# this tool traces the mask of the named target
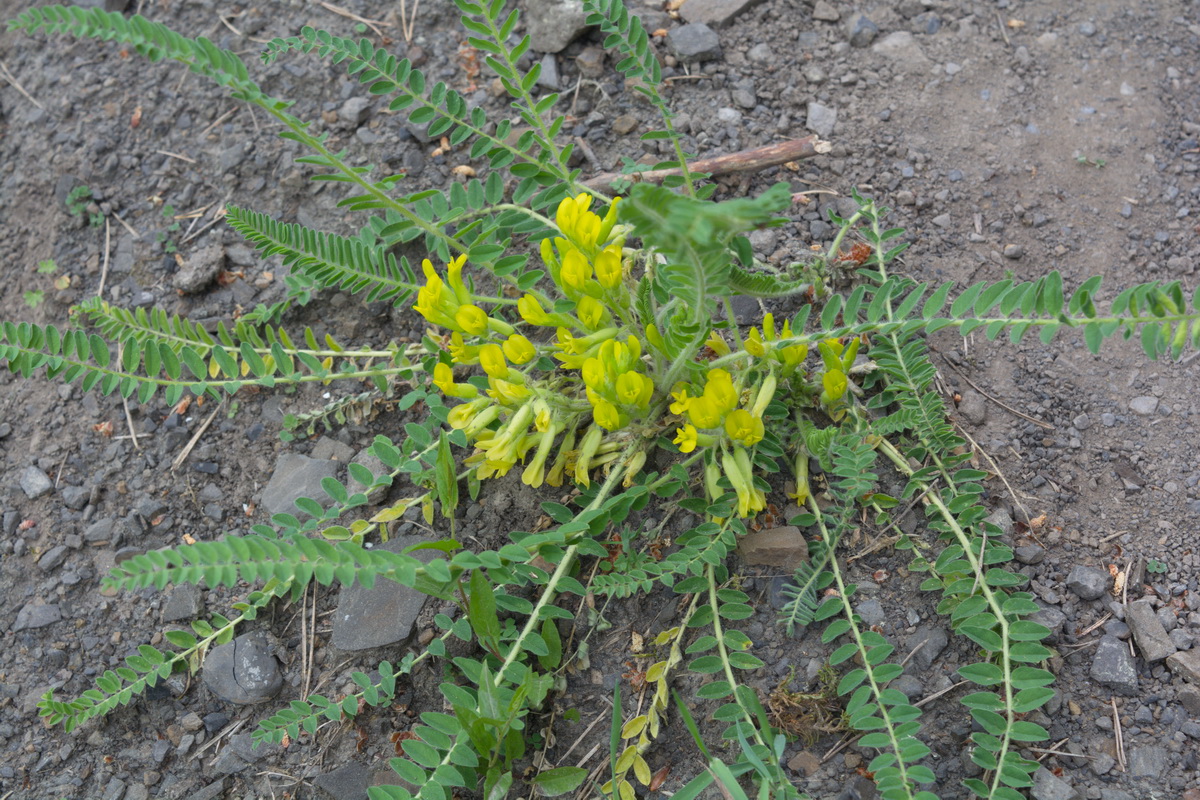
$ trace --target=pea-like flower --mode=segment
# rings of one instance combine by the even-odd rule
[[[753,446],[762,440],[765,431],[762,419],[754,416],[748,410],[739,408],[732,411],[726,416],[724,426],[726,434],[737,443],[746,446]]]
[[[530,340],[523,335],[514,333],[504,341],[502,347],[504,355],[512,362],[516,364],[525,364],[533,360],[536,355],[536,350]]]
[[[452,369],[449,365],[440,362],[434,367],[433,383],[445,396],[467,399],[475,398],[478,394],[478,388],[469,384],[459,384],[454,381]]]
[[[461,305],[455,313],[454,318],[458,326],[465,333],[478,336],[484,335],[488,330],[488,315],[476,305]]]
[[[623,282],[623,266],[620,247],[614,244],[608,246],[596,257],[594,268],[599,284],[606,290],[616,290]]]
[[[490,343],[482,346],[479,353],[480,363],[486,373],[493,378],[507,378],[509,374],[509,368],[501,346],[494,343]]]
[[[706,394],[700,397],[692,399],[687,408],[687,415],[690,422],[699,429],[714,429],[720,425],[722,414],[720,409],[712,398]]]

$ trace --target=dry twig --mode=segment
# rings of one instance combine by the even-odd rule
[[[103,262],[100,282],[97,292],[97,297],[102,298],[109,267],[109,257],[111,233],[109,220],[105,216],[105,236]]]
[[[1114,697],[1110,697],[1110,701],[1112,709],[1114,736],[1115,734],[1116,752],[1117,764],[1121,771],[1125,773],[1127,763],[1124,748],[1123,737],[1120,718]]]
[[[318,5],[333,13],[348,18],[356,22],[361,23],[371,28],[377,36],[381,39],[387,38],[379,28],[379,26],[387,26],[391,24],[384,21],[372,20],[359,16],[346,9],[322,0]]]
[[[4,62],[0,61],[0,74],[21,94],[25,97],[39,109],[45,110],[44,106],[30,95],[16,80],[10,72]]]
[[[179,468],[186,459],[200,438],[210,425],[221,408],[219,403],[213,410],[212,414],[203,422],[192,437],[172,463],[171,470],[173,472]]]

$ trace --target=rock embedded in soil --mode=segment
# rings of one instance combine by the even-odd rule
[[[1160,778],[1165,774],[1170,762],[1170,757],[1166,748],[1158,745],[1144,745],[1144,746],[1130,748],[1128,755],[1128,776],[1133,779],[1155,779]]]
[[[308,497],[316,500],[323,505],[328,505],[329,500],[321,485],[321,480],[326,477],[335,477],[339,468],[338,462],[322,459],[314,459],[300,454],[284,453],[279,456],[275,469],[262,495],[261,505],[269,514],[296,513],[295,501],[301,497]]]
[[[1173,673],[1182,677],[1194,684],[1200,684],[1200,650],[1193,649],[1185,651],[1179,651],[1167,657],[1166,664]]]
[[[342,650],[352,651],[384,646],[404,641],[411,635],[414,623],[428,596],[390,580],[377,579],[370,590],[358,583],[342,588],[332,622],[332,645]],[[417,536],[395,536],[378,548],[393,553],[399,553],[405,548],[428,540]],[[416,551],[411,555],[426,563],[438,555],[438,551],[426,549]]]
[[[1033,785],[1030,790],[1030,796],[1035,800],[1082,800],[1082,795],[1078,792],[1067,782],[1054,774],[1044,767],[1040,767],[1033,777]]]
[[[813,18],[818,21],[831,22],[836,22],[840,20],[840,14],[834,6],[826,0],[818,0],[814,6],[813,11]]]
[[[224,255],[223,248],[219,245],[212,245],[197,252],[189,254],[185,259],[183,265],[173,278],[173,286],[184,294],[195,294],[204,289],[215,280],[224,265]]]
[[[837,109],[814,102],[808,102],[805,126],[820,137],[828,137],[833,133],[837,120]]]
[[[1095,652],[1090,672],[1092,679],[1125,696],[1136,696],[1138,692],[1138,676],[1135,663],[1126,643],[1110,635],[1105,635],[1100,641]]]
[[[545,53],[559,53],[588,28],[586,22],[587,16],[583,9],[582,0],[529,0],[523,17],[530,37],[530,45],[533,50]]]
[[[314,780],[314,784],[322,797],[326,797],[330,800],[355,800],[368,798],[367,792],[371,777],[371,770],[364,765],[354,762],[350,762],[318,777]]]
[[[211,650],[205,658],[202,674],[204,684],[221,699],[240,705],[249,705],[264,702],[273,698],[282,689],[283,679],[269,638],[261,632],[255,631],[237,637],[232,641]]]
[[[879,28],[873,21],[864,14],[853,14],[847,24],[848,40],[852,47],[859,48],[868,47],[879,33]]]
[[[906,650],[912,653],[910,662],[916,670],[924,671],[929,669],[949,643],[949,637],[945,629],[939,626],[931,626],[927,625],[919,628],[906,639]]]
[[[1140,416],[1151,416],[1157,411],[1159,404],[1159,398],[1152,396],[1138,396],[1129,401],[1129,405],[1130,411]]]
[[[22,472],[19,479],[19,486],[29,499],[35,499],[44,495],[53,490],[53,483],[45,473],[37,467],[30,465]]]
[[[738,553],[746,564],[753,565],[772,566],[787,570],[793,570],[808,560],[808,549],[806,540],[797,526],[783,526],[770,529],[750,532],[738,542]]]
[[[967,421],[974,425],[979,426],[985,423],[987,415],[987,407],[985,398],[973,390],[968,390],[963,393],[957,409]]]
[[[719,28],[728,24],[739,15],[761,4],[765,0],[688,0],[679,9],[681,15],[687,23],[701,23],[714,28]]]
[[[193,584],[184,584],[174,588],[171,592],[163,609],[163,622],[175,622],[195,618],[203,612],[203,601],[201,588]]]
[[[1096,600],[1103,596],[1111,585],[1112,577],[1108,572],[1097,568],[1077,564],[1071,571],[1067,580],[1067,588],[1084,600]]]
[[[12,627],[12,632],[18,632],[23,630],[43,627],[60,621],[62,617],[59,605],[55,604],[39,604],[29,603],[22,607]]]
[[[722,55],[721,45],[717,33],[708,26],[700,23],[693,23],[674,28],[667,33],[667,45],[672,54],[681,62],[687,64],[720,59]]]
[[[1148,662],[1161,661],[1176,652],[1175,646],[1153,608],[1149,600],[1142,600],[1126,605],[1126,620],[1141,655]]]

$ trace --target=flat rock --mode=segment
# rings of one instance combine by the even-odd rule
[[[172,590],[163,609],[163,622],[173,622],[192,619],[200,615],[203,611],[203,601],[201,588],[193,584],[185,584],[176,587]]]
[[[191,294],[198,293],[209,285],[213,281],[224,266],[225,257],[223,249],[220,245],[212,245],[190,255],[173,278],[173,286],[183,294]]]
[[[352,651],[379,647],[403,641],[411,635],[414,623],[428,596],[393,581],[378,579],[370,590],[358,583],[342,588],[332,624],[332,644],[341,650]],[[429,540],[416,536],[398,536],[381,545],[381,549],[398,554],[405,548]],[[433,550],[420,550],[412,554],[426,564],[440,553]]]
[[[1200,650],[1194,649],[1175,653],[1166,658],[1166,664],[1173,673],[1181,676],[1193,683],[1200,684]]]
[[[237,637],[232,641],[211,650],[206,657],[202,671],[204,684],[216,695],[227,702],[243,705],[255,704],[272,699],[282,688],[283,680],[270,640],[263,632],[254,631]]]
[[[313,781],[321,796],[333,800],[366,800],[371,777],[371,770],[367,767],[356,762],[350,762],[319,776]]]
[[[932,66],[932,62],[925,55],[912,33],[905,31],[896,31],[873,43],[871,47],[872,51],[887,58],[900,67],[902,71],[913,72],[927,71]]]
[[[533,50],[545,53],[558,53],[567,47],[570,43],[587,29],[586,20],[587,16],[583,9],[582,0],[529,0],[523,16],[531,39],[530,45]]]
[[[1096,600],[1103,596],[1111,584],[1112,576],[1107,572],[1098,568],[1081,565],[1076,565],[1069,574],[1066,587],[1083,600]]]
[[[352,462],[365,467],[377,476],[389,474],[390,469],[366,448],[353,457]],[[380,486],[368,493],[368,502],[377,503],[382,501],[388,492],[388,486]],[[351,475],[348,479],[347,486],[350,494],[367,492],[367,484],[361,483]]]
[[[813,13],[813,19],[826,22],[836,22],[840,20],[840,14],[834,6],[825,0],[818,0],[814,6]]]
[[[853,14],[848,21],[847,28],[848,40],[852,47],[865,48],[872,43],[879,32],[878,26],[864,14]]]
[[[928,670],[949,643],[949,637],[945,629],[939,626],[926,625],[918,628],[906,641],[906,650],[912,653],[910,662],[917,670]]]
[[[686,0],[679,10],[684,20],[689,23],[702,23],[714,28],[719,28],[728,24],[739,15],[761,4],[764,0]]]
[[[310,456],[312,459],[339,461],[344,463],[350,461],[354,455],[354,450],[350,446],[328,436],[321,436],[314,446]]]
[[[1138,677],[1136,667],[1127,644],[1114,636],[1106,635],[1101,639],[1094,656],[1090,672],[1091,678],[1125,696],[1136,696],[1138,692]]]
[[[691,23],[671,29],[667,36],[667,45],[672,54],[683,63],[694,63],[719,59],[722,54],[719,38],[716,32],[708,26],[700,23]]]
[[[1130,400],[1129,405],[1129,409],[1135,414],[1142,416],[1151,416],[1157,411],[1159,404],[1159,398],[1152,396],[1139,396]]]
[[[13,633],[26,629],[41,628],[59,621],[63,618],[58,604],[38,604],[30,603],[22,607],[12,628]]]
[[[987,405],[983,396],[973,390],[969,389],[962,393],[962,398],[958,406],[959,413],[970,423],[977,426],[982,425],[986,422],[987,414]]]
[[[1040,767],[1033,777],[1033,785],[1030,790],[1030,796],[1035,800],[1082,800],[1082,796],[1068,783],[1055,775],[1044,767]]]
[[[38,560],[38,567],[44,571],[48,572],[61,565],[66,558],[68,551],[64,545],[57,545],[47,550]]]
[[[1148,599],[1127,604],[1125,621],[1129,626],[1139,651],[1144,659],[1149,662],[1162,660],[1176,652],[1176,648]]]
[[[1142,745],[1144,746],[1130,748],[1128,755],[1128,774],[1131,779],[1145,778],[1156,779],[1164,776],[1170,762],[1170,757],[1166,748],[1158,745]]]
[[[309,497],[325,505],[329,505],[329,499],[321,486],[321,480],[326,477],[336,477],[339,466],[338,462],[311,458],[300,454],[286,453],[279,456],[272,477],[263,491],[261,505],[269,514],[296,513],[295,502],[299,497]]]
[[[19,486],[29,499],[35,499],[44,495],[53,490],[53,483],[46,474],[36,466],[30,465],[23,470],[19,478]]]
[[[832,134],[837,121],[837,109],[814,102],[809,102],[807,106],[807,112],[805,124],[808,129],[822,137],[827,137]]]
[[[797,526],[783,526],[770,529],[750,532],[738,542],[738,553],[746,564],[772,566],[791,571],[808,560],[808,547],[803,535]]]

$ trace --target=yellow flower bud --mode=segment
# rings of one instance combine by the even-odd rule
[[[724,414],[738,405],[738,393],[734,387],[729,373],[722,369],[711,369],[708,374],[708,379],[704,391],[704,397],[710,399],[714,402],[719,414]]]
[[[518,364],[524,364],[530,362],[536,355],[536,351],[529,339],[520,334],[512,334],[503,344],[504,355],[512,362]]]
[[[767,353],[761,337],[757,328],[754,328],[750,330],[744,345],[746,352],[755,357],[762,357]]]
[[[537,298],[530,294],[526,294],[519,298],[517,306],[518,312],[524,321],[530,324],[542,326],[551,325],[555,324],[552,319],[543,308]]]
[[[471,301],[471,296],[461,276],[467,257],[465,253],[449,261],[447,269],[447,283],[454,293],[459,304],[469,304]]]
[[[479,355],[481,365],[486,373],[493,378],[506,378],[510,371],[501,346],[493,343],[489,343],[481,347]]]
[[[611,290],[618,288],[622,284],[623,274],[623,268],[621,254],[621,248],[615,245],[609,245],[595,259],[595,270],[598,281],[604,289]]]
[[[737,443],[747,446],[752,446],[762,440],[764,433],[764,426],[761,419],[752,415],[746,409],[735,409],[726,416],[724,428],[728,436]]]
[[[446,364],[438,362],[434,369],[433,384],[448,397],[455,397],[467,399],[475,398],[478,394],[478,389],[470,384],[455,384],[451,367]]]
[[[731,349],[720,332],[714,329],[706,342],[706,346],[714,353],[719,356],[730,355]]]
[[[672,414],[681,415],[687,412],[689,405],[695,399],[690,396],[687,384],[679,384],[672,390],[671,395],[675,401],[670,405],[669,409]]]
[[[485,334],[488,329],[488,316],[482,309],[473,305],[461,305],[455,313],[455,322],[466,333],[477,336]]]

